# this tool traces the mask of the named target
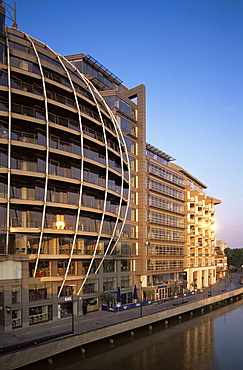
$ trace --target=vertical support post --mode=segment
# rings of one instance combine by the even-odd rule
[[[74,307],[73,292],[74,288],[72,287],[71,286],[72,290],[72,334],[74,334]]]

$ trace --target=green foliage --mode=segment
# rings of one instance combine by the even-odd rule
[[[178,284],[174,285],[172,288],[172,292],[174,296],[175,295],[179,293],[180,291],[180,285],[176,285]]]
[[[146,295],[146,300],[153,299],[154,297],[154,291],[152,290],[145,290],[144,293],[145,297]]]
[[[233,248],[235,249],[226,248],[225,251],[224,251],[227,257],[228,266],[229,265],[236,267],[241,267],[239,266],[243,265],[243,248]]]
[[[109,293],[103,292],[102,291],[101,296],[102,303],[106,303],[109,306],[114,306],[116,301],[116,294]]]

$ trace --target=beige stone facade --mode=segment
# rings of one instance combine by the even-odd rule
[[[210,286],[216,282],[216,271],[215,248],[215,237],[214,233],[215,229],[215,205],[221,204],[221,201],[205,194],[205,190],[206,186],[196,178],[183,169],[180,170],[185,175],[186,195],[186,231],[187,249],[186,254],[187,264],[186,268],[187,278],[187,288],[191,290],[194,289],[201,289]]]

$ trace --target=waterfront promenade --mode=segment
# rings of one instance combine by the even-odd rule
[[[220,300],[220,296],[225,297],[230,297],[230,293],[236,290],[242,294],[243,288],[239,281],[239,275],[233,274],[231,279],[223,280],[219,280],[215,285],[211,287],[211,297],[208,297],[209,288],[202,292],[197,293],[184,299],[187,303],[182,304],[181,298],[171,300],[164,302],[156,302],[150,305],[137,308],[117,313],[104,311],[99,311],[82,316],[78,316],[74,317],[74,333],[71,333],[72,327],[72,322],[71,317],[60,320],[56,322],[51,322],[30,327],[18,329],[8,332],[1,332],[0,337],[0,349],[1,353],[0,360],[0,364],[2,369],[6,368],[10,369],[17,368],[14,364],[18,364],[18,356],[11,356],[10,349],[13,354],[17,352],[25,352],[30,354],[35,346],[35,353],[45,344],[53,347],[54,342],[57,348],[52,355],[61,351],[63,347],[64,341],[69,342],[64,347],[68,349],[81,345],[99,339],[111,336],[127,330],[132,330],[139,326],[146,325],[161,319],[167,319],[172,316],[186,312]],[[14,358],[13,367],[9,364],[10,358]],[[51,351],[47,352],[45,357],[51,355]]]

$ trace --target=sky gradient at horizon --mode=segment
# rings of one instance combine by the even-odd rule
[[[216,206],[216,237],[228,243],[230,248],[243,248],[243,199],[242,195],[243,179],[243,109],[242,105],[243,81],[243,0],[125,0],[121,1],[101,0],[41,0],[17,0],[17,23],[20,30],[45,43],[55,51],[63,55],[79,53],[89,54],[120,78],[128,89],[141,84],[146,85],[147,103],[147,142],[176,158],[176,163],[184,168],[208,186],[205,193],[221,200],[222,204]],[[8,4],[13,6],[14,1],[8,0]]]

